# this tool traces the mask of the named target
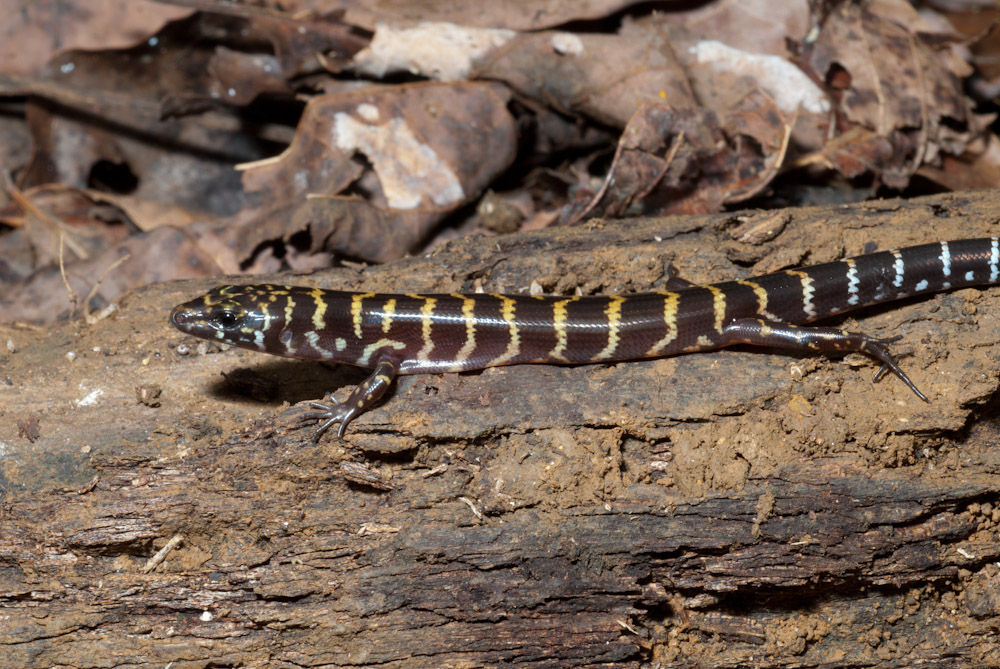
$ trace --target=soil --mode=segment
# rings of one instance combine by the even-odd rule
[[[363,371],[274,358],[194,340],[168,326],[169,309],[215,284],[185,280],[129,292],[108,318],[45,329],[18,324],[0,327],[0,658],[2,666],[591,666],[1000,666],[1000,460],[997,393],[1000,380],[1000,288],[966,289],[866,310],[839,321],[876,336],[903,335],[893,348],[930,403],[921,402],[897,379],[870,380],[877,366],[860,355],[838,360],[739,349],[596,367],[517,366],[474,373],[403,378],[383,404],[354,421],[343,442],[330,435],[314,445],[286,408],[362,379]],[[459,291],[625,293],[661,288],[673,268],[691,282],[720,281],[907,244],[998,234],[1000,193],[984,192],[789,210],[777,236],[741,233],[771,215],[757,212],[619,221],[452,242],[429,254],[375,267],[342,268],[308,276],[260,277],[338,289],[413,292]]]

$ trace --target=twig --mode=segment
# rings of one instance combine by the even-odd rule
[[[64,235],[60,232],[59,245],[59,252],[58,256],[60,272],[60,276],[66,289],[71,305],[71,314],[76,312],[77,307],[79,303],[79,298],[75,291],[70,284],[67,278],[64,262]]]
[[[4,180],[4,187],[11,199],[24,209],[26,213],[52,228],[54,232],[66,235],[66,244],[77,257],[83,260],[89,259],[89,255],[84,247],[77,242],[72,235],[68,234],[69,226],[63,221],[49,214],[33,203],[12,181],[8,173],[5,169],[2,173]]]
[[[125,253],[103,271],[97,281],[93,286],[87,296],[84,305],[84,317],[88,325],[92,325],[102,319],[111,312],[106,308],[99,313],[103,314],[95,317],[90,314],[88,306],[91,300],[96,294],[101,284],[104,280],[112,271],[131,257],[130,253]]]
[[[603,183],[598,191],[584,209],[576,215],[566,224],[574,225],[580,221],[594,209],[606,193],[612,180],[622,152],[622,143],[619,141],[616,151]]]
[[[142,569],[142,573],[148,573],[163,561],[169,553],[181,543],[184,539],[183,535],[176,534],[153,556],[145,564]]]
[[[615,172],[618,166],[622,152],[622,145],[620,141],[611,164],[601,187],[584,209],[569,222],[570,225],[576,224],[591,212],[603,198],[615,176]],[[664,160],[664,166],[642,191],[632,197],[632,201],[640,200],[646,197],[656,186],[667,172],[684,140],[685,134],[682,128],[671,143]]]
[[[467,497],[463,496],[459,496],[457,499],[462,502],[469,506],[469,507],[477,518],[477,519],[482,520],[483,516],[482,512],[480,511],[472,500]]]
[[[756,195],[762,191],[771,181],[773,177],[784,162],[790,142],[790,138],[795,121],[797,121],[798,111],[790,123],[785,123],[785,130],[781,144],[773,162],[763,177],[759,178],[757,184],[743,193],[738,193],[734,195],[726,194],[724,201],[730,203],[743,201]]]
[[[659,183],[667,172],[685,138],[685,131],[681,128],[671,145],[667,154],[664,158],[664,165],[654,179],[650,180],[650,183],[637,195],[632,200],[641,200],[648,196]]]

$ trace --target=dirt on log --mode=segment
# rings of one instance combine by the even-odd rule
[[[149,286],[121,299],[120,311],[89,326],[80,320],[60,328],[0,327],[0,666],[353,666],[553,666],[890,667],[1000,664],[1000,450],[997,423],[1000,362],[1000,288],[965,289],[853,313],[843,323],[877,336],[903,335],[894,345],[907,372],[932,401],[923,404],[895,377],[871,383],[876,364],[859,355],[836,360],[737,349],[641,362],[574,367],[517,366],[476,373],[405,377],[381,406],[354,421],[344,442],[328,436],[315,446],[284,406],[360,380],[359,371],[275,358],[194,340],[167,325],[169,308],[213,286],[202,281]],[[305,277],[272,276],[265,279],[352,290],[622,293],[662,288],[671,268],[696,283],[731,279],[890,247],[1000,233],[1000,192],[982,192],[831,207],[648,220],[594,221],[579,227],[453,242],[423,256],[372,268],[343,268]]]

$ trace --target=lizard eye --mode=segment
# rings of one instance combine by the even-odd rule
[[[239,320],[238,316],[232,310],[224,310],[217,313],[214,319],[220,326],[227,329],[235,326]]]

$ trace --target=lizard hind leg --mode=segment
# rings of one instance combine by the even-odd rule
[[[754,318],[736,319],[724,328],[723,335],[723,345],[746,344],[805,352],[838,353],[860,352],[874,358],[883,364],[872,380],[877,381],[888,372],[893,372],[920,400],[929,401],[900,367],[886,345],[902,338],[898,336],[887,338],[875,338],[860,332],[853,332],[831,327],[799,326],[781,322]]]
[[[342,440],[349,422],[369,409],[383,397],[398,373],[398,362],[385,358],[379,360],[371,374],[358,384],[343,403],[336,402],[331,391],[324,401],[309,401],[308,406],[317,410],[303,414],[299,417],[301,421],[316,420],[322,421],[310,439],[315,443],[334,425],[338,423],[337,437]]]
[[[873,375],[873,382],[878,382],[886,373],[891,372],[905,383],[916,396],[928,403],[929,399],[917,387],[900,367],[895,359],[888,350],[886,344],[899,340],[900,336],[878,339],[871,338],[866,342],[862,351],[882,362],[881,368]]]
[[[666,279],[663,286],[669,291],[677,291],[682,290],[696,286],[696,284],[680,276],[679,271],[674,265],[668,264],[666,268]]]

